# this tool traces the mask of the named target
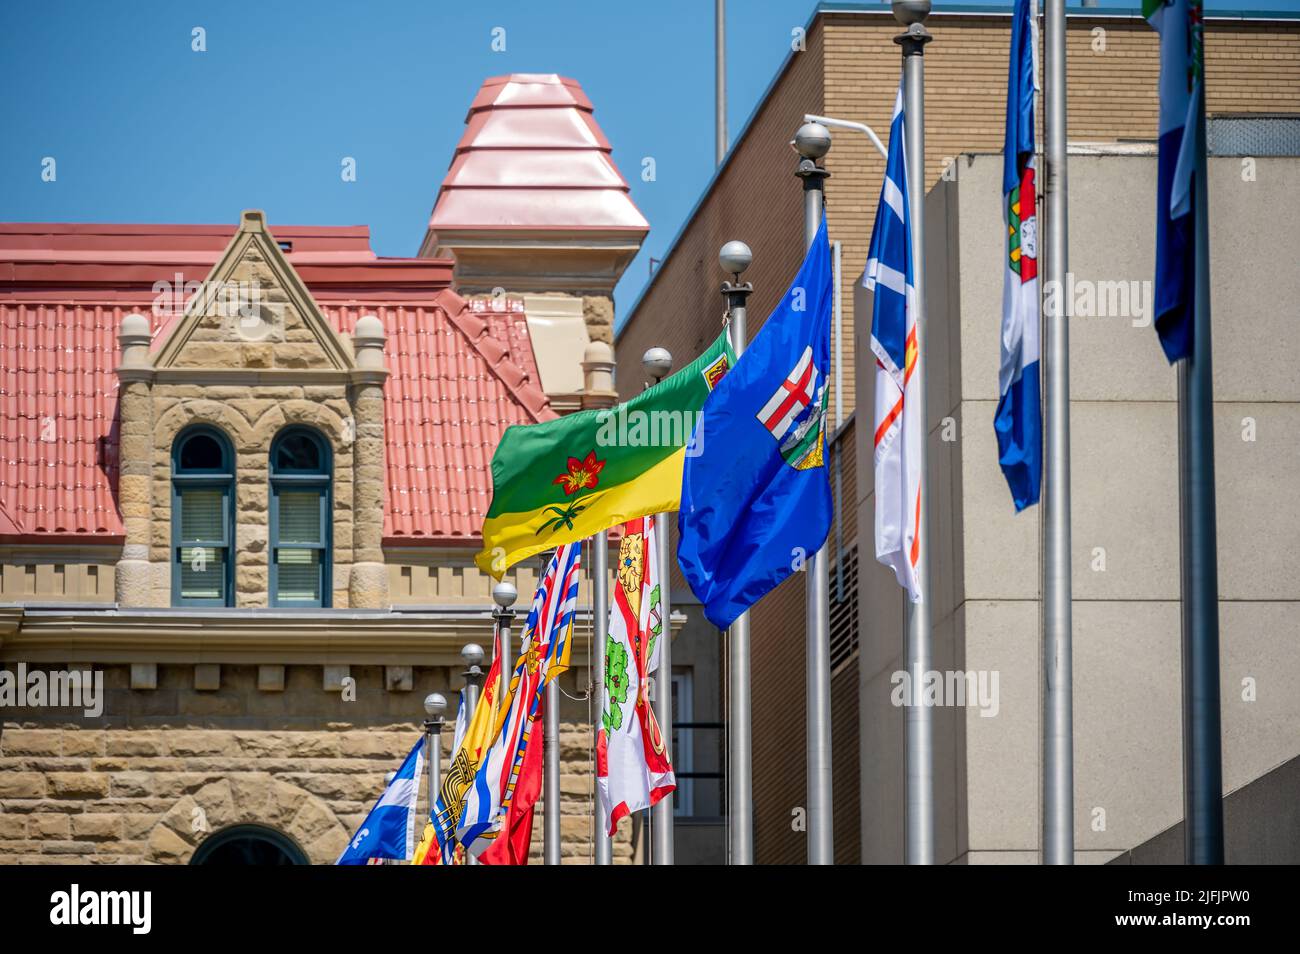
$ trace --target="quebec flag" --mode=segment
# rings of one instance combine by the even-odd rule
[[[421,737],[406,758],[347,846],[337,860],[335,865],[365,865],[373,859],[388,859],[405,860],[412,857],[416,816],[416,804],[424,761],[425,740]]]
[[[684,575],[712,624],[723,630],[758,600],[799,569],[826,543],[834,507],[826,465],[825,436],[833,281],[825,216],[796,278],[746,351],[706,400],[684,463],[679,530],[678,558]]]

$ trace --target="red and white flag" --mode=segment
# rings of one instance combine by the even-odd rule
[[[676,788],[668,751],[648,699],[648,676],[659,667],[658,640],[671,637],[662,615],[659,560],[654,517],[644,517],[626,523],[620,547],[606,646],[600,729],[597,744],[597,779],[602,820],[611,837],[616,831],[619,821],[630,813],[651,807]]]

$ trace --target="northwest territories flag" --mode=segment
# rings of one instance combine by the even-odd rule
[[[900,84],[892,117],[885,177],[861,286],[873,294],[871,348],[877,363],[874,424],[875,536],[877,561],[893,568],[899,584],[907,589],[913,603],[922,599],[919,529],[922,473],[921,454],[925,433],[916,397],[923,385],[916,319],[916,305],[905,157],[905,125]]]
[[[1159,122],[1156,245],[1155,326],[1169,363],[1193,354],[1194,255],[1193,176],[1197,163],[1195,125],[1200,115],[1200,100],[1203,94],[1202,0],[1143,0],[1143,14],[1160,35]]]
[[[660,526],[657,517],[646,517],[626,523],[620,545],[606,645],[606,668],[603,681],[601,717],[596,750],[598,790],[602,823],[612,837],[620,820],[633,812],[651,807],[676,788],[669,753],[648,698],[649,674],[658,668],[660,639],[665,638],[659,571]]]
[[[832,280],[825,216],[795,280],[743,355],[707,398],[683,467],[678,554],[681,569],[711,622],[722,629],[805,563],[826,542],[833,508],[825,456],[825,442]]]
[[[1042,466],[1041,403],[1039,370],[1040,344],[1039,286],[1036,254],[1037,244],[1035,134],[1035,87],[1033,14],[1034,0],[1016,0],[1012,29],[1004,153],[1003,210],[1006,233],[1003,309],[1001,330],[1000,397],[994,420],[1000,465],[1008,483],[1017,513],[1039,501]]]
[[[569,666],[572,630],[578,595],[580,542],[558,547],[538,585],[521,639],[521,652],[497,722],[498,728],[467,793],[455,835],[466,851],[478,856],[492,845],[510,811],[533,730],[540,731],[544,688],[549,681],[563,673]]]
[[[421,736],[336,862],[336,865],[365,865],[372,859],[389,859],[404,860],[411,857],[413,848],[417,797],[424,764],[424,740]]]

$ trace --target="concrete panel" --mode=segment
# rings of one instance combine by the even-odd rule
[[[1074,601],[1075,839],[1079,850],[1121,850],[1140,843],[1182,818],[1181,760],[1182,756],[1179,605],[1175,602],[1092,602]],[[1105,831],[1093,831],[1094,812],[1105,812]]]
[[[1216,489],[1219,590],[1221,600],[1300,600],[1300,497],[1297,478],[1300,473],[1300,405],[1258,402],[1253,404],[1215,404]],[[1254,441],[1243,440],[1245,418],[1253,420]]]
[[[1300,285],[1297,251],[1300,246],[1300,163],[1293,158],[1255,158],[1255,181],[1244,181],[1242,158],[1212,158],[1209,179],[1213,339],[1214,343],[1214,392],[1217,401],[1300,401],[1300,338],[1295,334]]]
[[[905,754],[905,710],[891,705],[891,673],[902,664],[901,655],[896,657],[884,672],[863,681],[860,702],[860,754],[862,863],[867,864],[898,864],[904,861]]]
[[[1033,507],[1017,515],[997,458],[997,445],[992,423],[996,407],[995,401],[967,401],[962,404],[960,449],[962,505],[962,559],[964,597],[968,600],[1010,599],[1037,599],[1040,591],[1039,541],[1040,537],[1040,508]]]
[[[997,715],[986,717],[973,708],[965,711],[964,728],[968,845],[970,851],[1038,851],[1040,835],[1039,810],[1040,761],[1039,738],[1040,627],[1037,602],[989,602],[968,600],[965,606],[964,669],[998,672],[999,688]]]
[[[1072,401],[1175,401],[1176,373],[1167,363],[1153,327],[1151,311],[1154,272],[1156,159],[1152,157],[1069,157],[1069,209],[1068,268],[1074,279],[1072,299],[1077,302],[1084,285],[1109,307],[1129,301],[1119,314],[1084,314],[1070,311],[1070,388]],[[1076,452],[1088,453],[1077,440],[1073,441]],[[1123,282],[1122,286],[1101,284]]]
[[[957,243],[960,266],[960,333],[961,337],[960,396],[964,401],[981,400],[996,402],[999,394],[1000,335],[1005,249],[1001,194],[1002,156],[981,155],[958,157],[959,194],[954,204],[961,237]]]
[[[1296,604],[1290,603],[1220,602],[1221,702],[1224,792],[1233,792],[1281,764],[1300,756],[1300,704],[1300,655],[1297,651]],[[1252,680],[1254,700],[1248,702],[1246,680]]]
[[[1179,525],[1177,423],[1176,406],[1162,403],[1093,402],[1072,404],[1072,512],[1073,594],[1075,599],[1178,599],[1180,594],[1178,530]]]

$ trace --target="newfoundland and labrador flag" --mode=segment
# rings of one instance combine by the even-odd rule
[[[892,117],[886,170],[866,264],[859,286],[872,293],[871,349],[876,359],[874,438],[875,543],[877,561],[893,569],[898,583],[907,589],[912,602],[922,601],[920,538],[921,454],[925,431],[916,396],[923,384],[916,316],[916,294],[913,275],[912,241],[904,148],[905,127],[901,84]]]
[[[337,865],[365,865],[371,861],[384,859],[405,860],[412,856],[416,815],[416,803],[423,770],[425,740],[421,736],[335,863]]]
[[[725,629],[742,613],[806,563],[826,542],[833,510],[825,450],[825,427],[833,290],[826,216],[792,284],[743,355],[707,398],[683,469],[678,557],[683,573],[714,626]]]
[[[1155,305],[1155,327],[1169,363],[1193,354],[1194,256],[1193,176],[1198,166],[1196,124],[1201,116],[1200,102],[1203,94],[1203,25],[1201,0],[1143,0],[1143,14],[1160,36],[1160,46]]]
[[[615,834],[620,820],[633,812],[649,808],[676,788],[667,747],[648,699],[649,675],[658,668],[658,649],[664,633],[659,564],[660,528],[655,517],[646,517],[626,523],[620,544],[606,646],[601,712],[596,751],[598,792],[603,826],[611,836]]]
[[[1000,463],[1018,513],[1039,501],[1042,469],[1042,423],[1040,381],[1040,326],[1037,246],[1035,134],[1035,86],[1033,12],[1035,0],[1017,0],[1013,14],[1004,153],[1003,210],[1006,233],[999,386],[1000,396],[994,420]]]
[[[537,553],[586,538],[637,517],[679,509],[684,457],[705,400],[736,359],[724,331],[701,356],[678,372],[615,408],[582,411],[539,424],[512,426],[506,430],[492,459],[493,499],[483,524],[483,551],[475,558],[479,569],[499,579],[510,565]]]

